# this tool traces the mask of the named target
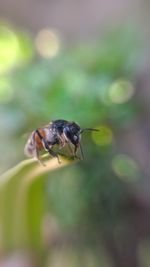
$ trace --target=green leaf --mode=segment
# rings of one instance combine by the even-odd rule
[[[43,190],[42,186],[43,180],[47,177],[47,173],[66,166],[76,161],[73,157],[68,157],[60,155],[61,164],[58,163],[57,159],[53,158],[51,159],[47,154],[43,157],[45,165],[44,167],[38,163],[33,159],[25,160],[21,162],[16,166],[5,173],[0,177],[0,230],[1,234],[0,245],[0,250],[5,252],[13,249],[22,247],[26,248],[30,246],[35,248],[37,246],[41,246],[42,241],[41,230],[42,220],[44,212]]]

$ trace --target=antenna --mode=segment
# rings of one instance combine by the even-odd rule
[[[101,131],[99,129],[89,128],[83,128],[85,129],[81,129],[80,132],[81,134],[86,131]]]

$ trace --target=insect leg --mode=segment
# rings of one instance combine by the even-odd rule
[[[80,142],[79,145],[81,153],[82,161],[84,159],[84,155],[83,150]]]
[[[82,148],[81,143],[77,143],[79,144],[75,145],[74,150],[74,156],[77,156],[77,150],[80,146],[81,155],[81,159],[84,159],[84,156]]]
[[[37,160],[42,166],[47,166],[40,160],[39,155],[39,151],[37,147],[35,149],[35,156]]]
[[[57,153],[56,153],[51,149],[50,149],[49,145],[47,148],[46,146],[46,152],[47,150],[49,154],[53,157],[57,157],[58,163],[62,163],[61,162]]]
[[[68,145],[69,150],[72,156],[73,154],[74,156],[74,152],[69,142],[67,143]]]
[[[50,148],[48,143],[46,142],[45,138],[42,137],[38,130],[36,130],[36,132],[41,140],[44,148],[52,157],[57,157],[58,163],[62,163],[61,162],[57,154],[58,153],[56,153]]]
[[[59,141],[60,149],[64,147],[65,145],[65,140],[62,135],[58,134],[57,133],[57,137]]]

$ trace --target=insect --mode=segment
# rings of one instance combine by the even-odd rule
[[[83,152],[81,144],[81,134],[86,131],[98,131],[100,130],[90,128],[86,128],[82,129],[80,127],[77,123],[68,121],[66,120],[58,119],[60,120],[56,120],[52,121],[47,125],[41,128],[39,128],[33,131],[30,136],[25,146],[24,153],[29,157],[34,157],[41,163],[42,163],[39,157],[39,151],[43,149],[48,152],[50,156],[55,157],[57,158],[59,163],[60,163],[60,161],[58,153],[53,151],[52,149],[54,145],[59,145],[59,149],[63,148],[66,144],[68,145],[70,152],[71,150],[72,155],[76,157],[78,148],[80,148],[82,159],[84,158]],[[73,151],[72,148],[71,143],[73,146]]]

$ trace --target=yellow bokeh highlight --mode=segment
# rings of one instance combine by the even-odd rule
[[[25,63],[32,58],[33,52],[33,48],[32,43],[26,34],[19,32],[15,31],[8,25],[1,24],[0,27],[0,75],[4,75],[6,73],[10,71],[15,67],[21,64]]]
[[[56,31],[55,30],[47,29],[42,29],[37,35],[35,41],[36,47],[38,52],[42,57],[46,58],[50,58],[56,56],[58,54],[60,47],[60,40]]]
[[[111,102],[117,104],[122,104],[130,100],[134,94],[135,90],[135,89],[132,84],[128,81],[124,80],[120,80],[113,83],[109,88],[108,93],[108,97]]]
[[[113,140],[113,135],[112,131],[110,127],[106,125],[100,125],[102,126],[94,127],[99,130],[98,132],[94,132],[93,130],[92,135],[92,136],[94,143],[100,146],[106,146],[111,144]]]
[[[130,157],[126,155],[120,154],[122,155],[117,155],[113,158],[112,162],[112,166],[113,170],[117,176],[123,180],[127,181],[129,182],[134,180],[138,178],[138,174],[139,172],[137,163]]]
[[[17,37],[14,32],[3,26],[0,26],[0,72],[1,74],[5,72],[16,64],[18,58],[19,44]]]

